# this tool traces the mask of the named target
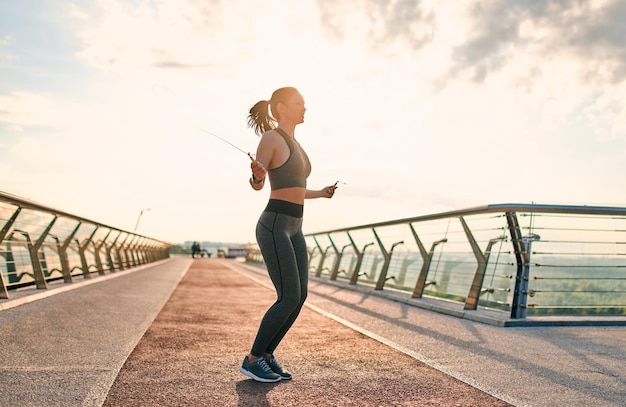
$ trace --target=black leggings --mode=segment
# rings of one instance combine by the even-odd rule
[[[272,354],[290,328],[298,316],[307,296],[308,274],[308,256],[305,240],[302,231],[302,205],[293,204],[285,201],[270,200],[268,206],[259,218],[256,229],[256,237],[270,277],[276,290],[277,296],[276,302],[268,309],[261,322],[251,352],[253,356],[260,357],[265,353]]]

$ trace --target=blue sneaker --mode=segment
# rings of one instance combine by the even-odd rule
[[[292,374],[284,370],[277,360],[276,360],[274,356],[272,356],[268,359],[265,360],[272,371],[280,376],[281,380],[288,380],[292,379]]]
[[[240,372],[256,381],[268,383],[277,382],[281,380],[281,376],[273,371],[272,370],[266,361],[262,356],[253,362],[249,362],[248,356],[246,356],[240,368]]]

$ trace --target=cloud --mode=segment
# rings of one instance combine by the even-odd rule
[[[578,80],[602,83],[618,83],[626,79],[626,30],[623,23],[626,19],[626,3],[617,0],[609,1],[592,1],[576,0],[556,2],[550,1],[496,1],[479,2],[468,8],[467,15],[471,20],[465,35],[467,39],[452,49],[452,66],[449,73],[452,78],[462,74],[477,82],[483,82],[489,75],[501,70],[518,61],[520,54],[529,54],[534,63],[527,67],[527,72],[541,73],[544,65],[564,60],[571,65]]]
[[[587,61],[585,73],[587,77],[604,79],[606,81],[614,84],[622,82],[626,77],[626,24],[626,2],[618,1],[608,2],[605,7],[583,9],[563,25],[564,47],[582,61]]]
[[[540,75],[544,64],[564,60],[573,67],[578,80],[602,83],[618,83],[626,80],[626,3],[619,0],[577,0],[555,1],[546,0],[524,1],[492,0],[467,2],[445,1],[431,4],[424,1],[400,0],[385,2],[366,0],[338,3],[332,0],[316,0],[320,11],[320,22],[328,36],[341,41],[353,35],[364,34],[373,50],[384,50],[400,42],[414,52],[421,52],[440,41],[436,36],[440,36],[450,43],[448,74],[440,80],[447,82],[462,78],[481,83],[491,75],[519,63],[521,54],[529,55],[525,60],[534,60],[520,74],[525,80]]]
[[[74,9],[72,16],[83,24],[84,28],[79,34],[83,50],[77,55],[91,65],[105,71],[124,72],[130,70],[142,70],[150,66],[161,68],[199,67],[208,66],[222,55],[221,49],[225,48],[207,45],[212,43],[223,23],[220,2],[208,2],[190,1],[172,2],[164,1],[144,2],[138,6],[116,1],[99,1],[98,12]]]
[[[157,68],[171,68],[178,69],[201,68],[215,66],[215,64],[208,63],[206,64],[187,64],[177,61],[158,61],[154,63],[153,62],[153,66]]]
[[[6,45],[12,43],[14,40],[13,36],[9,35],[5,35],[0,38],[0,45]]]
[[[9,131],[22,131],[25,126],[41,126],[51,125],[57,122],[54,115],[46,113],[54,104],[46,95],[34,93],[16,91],[5,95],[0,95],[0,123],[4,123],[4,128]]]
[[[383,49],[397,42],[407,45],[417,51],[431,41],[434,20],[434,13],[432,9],[425,7],[423,1],[407,0],[399,0],[388,2],[383,2],[376,0],[364,0],[348,2],[337,2],[333,0],[317,0],[317,4],[320,10],[320,22],[326,30],[327,35],[340,40],[350,35],[350,31],[356,28],[365,32],[370,45],[374,49]],[[362,18],[360,25],[356,23],[360,16]]]

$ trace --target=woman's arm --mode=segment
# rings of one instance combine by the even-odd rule
[[[332,198],[335,192],[336,188],[336,186],[332,185],[324,188],[320,190],[311,190],[307,189],[305,195],[305,199],[320,198]]]
[[[267,166],[271,165],[271,161],[275,150],[275,140],[267,134],[264,134],[261,139],[257,148],[256,159],[252,161],[251,166],[252,175],[249,180],[249,182],[252,188],[257,191],[263,189],[267,174]]]

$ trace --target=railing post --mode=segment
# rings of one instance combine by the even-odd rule
[[[150,261],[149,246],[150,248],[150,240],[146,239],[145,238],[142,246],[142,250],[144,258],[144,263],[149,263]],[[253,246],[254,250],[252,252],[252,260],[260,264],[264,263],[263,262],[263,258],[259,248],[257,246]]]
[[[323,264],[324,262],[329,249],[333,247],[332,245],[328,245],[322,252],[321,250],[321,256],[319,261],[318,264],[315,275],[316,277],[320,277],[321,275]]]
[[[139,237],[133,248],[135,261],[135,265],[140,265],[144,263],[142,255],[142,247],[144,239],[143,237]]]
[[[158,249],[154,243],[151,243],[149,246],[149,256],[151,259],[151,261],[156,261],[159,257]]]
[[[148,263],[153,261],[153,257],[151,243],[150,241],[145,241],[143,249],[145,258]],[[260,252],[260,250],[257,251]],[[261,256],[260,256],[261,258],[263,257]]]
[[[135,250],[136,262],[137,265],[141,265],[145,263],[144,246],[145,239],[142,237],[140,237],[135,246]],[[247,255],[247,250],[246,252],[246,257]]]
[[[532,234],[523,237],[523,241],[525,249],[524,264],[521,282],[520,287],[520,318],[526,318],[527,311],[528,307],[528,303],[530,272],[530,265],[532,242],[540,240],[540,236],[537,234],[530,233]]]
[[[423,264],[415,286],[412,295],[413,298],[420,298],[423,296],[423,292],[426,286],[430,284],[434,284],[434,282],[427,282],[427,278],[435,249],[439,244],[447,242],[447,237],[434,242],[431,247],[430,252],[427,252],[412,224],[409,224],[411,230],[418,247],[423,260]]]
[[[102,261],[100,257],[100,250],[102,246],[103,242],[104,241],[97,242],[93,241],[95,242],[92,242],[93,247],[94,259],[96,263],[96,265],[97,271],[99,275],[103,275],[105,274]]]
[[[141,239],[140,239],[139,235],[135,235],[132,241],[132,244],[129,249],[131,261],[131,263],[133,267],[138,265],[139,263],[137,255],[137,247]]]
[[[316,250],[320,250],[320,255],[322,251],[320,246],[315,237],[313,237],[316,244],[309,252],[308,250],[309,256],[309,264],[308,269],[311,270],[312,270],[314,266],[313,267],[310,265],[315,255]]]
[[[109,265],[109,272],[112,272],[111,273],[115,272],[115,264],[113,258],[112,253],[111,253],[117,241],[121,235],[122,232],[120,231],[114,240],[110,245],[105,245],[107,257],[107,261]]]
[[[64,283],[72,283],[72,278],[69,272],[69,263],[65,254],[63,250],[62,245],[58,237],[58,236],[50,234],[50,236],[56,243],[56,247],[59,258],[61,265],[61,272],[63,277]]]
[[[346,248],[351,246],[351,244],[348,244],[343,246],[340,252],[337,256],[335,260],[331,274],[330,280],[336,280],[339,272],[339,268],[342,257]]]
[[[310,256],[310,262],[313,258],[313,253],[315,252],[315,248],[317,248],[319,250],[322,262],[324,257],[324,252],[316,236],[313,236],[316,245],[315,247],[311,252]],[[318,269],[320,268],[318,260],[318,265],[315,269],[315,274],[317,277],[318,273]],[[310,267],[309,265],[309,269],[312,269],[311,265]]]
[[[374,244],[374,242],[372,242],[365,244],[360,252],[353,241],[353,247],[357,255],[357,259],[355,267],[350,280],[349,284],[353,285],[357,283],[358,278],[361,274],[360,275],[360,271],[366,248]],[[351,236],[350,238],[351,242],[352,240]]]
[[[143,244],[143,249],[144,263],[148,263],[152,262],[151,245],[151,241],[146,239]],[[254,259],[257,263],[261,264],[263,262],[263,258],[259,248],[255,246],[255,250],[253,253]]]
[[[87,279],[91,278],[90,270],[89,269],[89,265],[86,259],[85,252],[88,246],[95,234],[98,229],[97,224],[95,228],[90,235],[82,244],[77,240],[79,248],[79,253],[81,260],[81,265],[83,277]]]
[[[528,285],[530,270],[530,251],[532,242],[540,239],[539,235],[533,234],[526,236],[522,236],[521,230],[517,218],[516,213],[512,212],[507,212],[506,214],[517,263],[517,268],[514,292],[511,310],[511,318],[520,319],[526,318],[527,310]]]
[[[481,292],[485,274],[492,246],[497,242],[505,238],[504,236],[490,240],[487,246],[485,253],[482,252],[469,227],[463,217],[458,217],[461,223],[471,247],[477,262],[477,267],[472,284],[467,296],[464,307],[465,310],[476,310]]]
[[[105,275],[104,265],[102,260],[100,256],[102,246],[105,246],[105,250],[106,252],[106,247],[105,243],[109,236],[112,231],[113,230],[109,229],[106,235],[102,239],[97,242],[93,240],[94,252],[94,258],[96,262],[96,265],[99,275]],[[96,225],[96,230],[98,227]]]
[[[139,237],[135,244],[134,245],[133,250],[134,262],[136,266],[143,264],[143,257],[142,253],[143,241],[144,241],[143,237]],[[247,256],[247,251],[246,254]]]
[[[89,274],[89,272],[85,273],[85,269],[87,266],[87,260],[85,257],[85,251],[81,245],[79,240],[74,238],[74,242],[76,242],[76,247],[78,247],[78,255],[80,258],[80,268],[83,273],[83,278],[87,278],[91,277]]]
[[[138,236],[133,234],[131,239],[126,246],[124,250],[126,259],[127,267],[131,267],[135,266],[134,251],[135,240]]]
[[[0,230],[0,243],[3,242],[8,232],[14,223],[18,216],[21,211],[21,207],[18,206],[12,216],[7,221]],[[9,299],[8,293],[2,272],[0,269],[0,298],[5,299]],[[7,257],[12,257],[12,253],[7,249],[7,254],[5,258],[8,266],[9,263],[9,258]],[[9,267],[7,267],[8,272]],[[7,245],[8,248],[8,242]]]
[[[309,262],[312,260],[313,256],[314,253],[317,248],[316,246],[312,246],[314,247],[310,250],[308,250]]]
[[[130,245],[131,245],[134,238],[135,237],[129,234],[128,234],[122,245],[120,246],[120,250],[123,254],[124,258],[124,265],[126,269],[131,267],[132,266],[131,261],[129,257],[129,253]]]
[[[81,221],[78,221],[77,225],[69,235],[65,239],[61,244],[57,236],[53,236],[57,243],[57,251],[59,255],[63,277],[65,283],[72,283],[73,281],[71,271],[67,254],[67,250],[73,238],[79,229],[81,225]]]
[[[29,233],[26,231],[15,229],[15,232],[21,233],[26,238],[28,250],[31,258],[31,262],[33,269],[33,277],[35,281],[35,285],[37,289],[47,289],[47,285],[46,280],[39,255],[39,250],[52,227],[57,220],[57,216],[55,215],[36,241],[32,243]]]
[[[374,290],[382,290],[385,284],[388,279],[387,274],[390,263],[394,248],[398,245],[404,243],[404,241],[393,243],[389,251],[387,251],[377,233],[374,227],[372,229],[384,259],[384,263],[382,268],[376,285]],[[389,277],[392,278],[396,277]]]
[[[128,267],[126,267],[127,260],[125,254],[123,257],[124,250],[124,246],[130,235],[130,234],[126,233],[126,235],[124,239],[119,245],[115,247],[119,264],[119,269],[122,270]],[[122,232],[120,232],[121,236]]]
[[[339,253],[337,248],[330,234],[327,235],[327,236],[331,244],[332,245],[328,246],[326,250],[329,250],[331,247],[335,253],[335,260],[334,260],[332,269],[328,269],[331,277],[337,263],[337,261]],[[319,273],[318,276],[322,275],[321,274],[322,269],[319,269]]]

